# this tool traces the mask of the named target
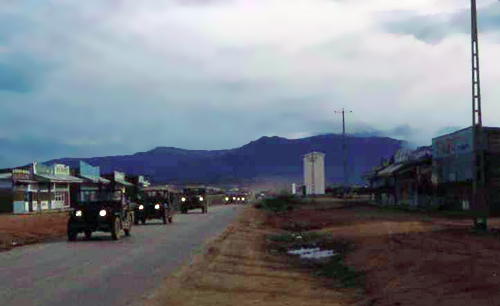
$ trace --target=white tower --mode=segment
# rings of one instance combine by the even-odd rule
[[[318,152],[311,152],[303,157],[304,169],[304,183],[306,187],[306,194],[309,195],[311,194],[316,195],[325,194],[325,164],[324,160],[325,154]]]

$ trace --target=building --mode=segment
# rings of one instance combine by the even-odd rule
[[[102,176],[105,178],[109,180],[110,180],[110,186],[111,190],[121,190],[125,192],[126,192],[128,188],[131,192],[133,190],[134,186],[135,185],[127,181],[124,172],[115,171],[113,172]]]
[[[34,179],[32,171],[29,169],[4,169],[0,171],[0,213],[27,213],[33,211],[33,207],[36,207],[38,200],[38,182]]]
[[[33,211],[41,210],[64,209],[69,208],[71,204],[70,191],[70,187],[73,185],[77,185],[83,183],[83,180],[71,175],[69,167],[61,164],[55,164],[51,166],[48,166],[34,162],[32,167],[35,180],[38,182],[38,204],[33,206]]]
[[[402,165],[395,173],[395,181],[396,205],[411,209],[422,208],[429,208],[433,206],[433,198],[435,194],[435,186],[433,186],[431,178],[432,170],[432,148],[430,147],[422,147],[405,155],[403,158],[394,158]]]
[[[306,191],[307,195],[320,195],[325,194],[325,154],[318,152],[311,152],[303,157],[304,183],[306,187]]]
[[[467,210],[471,209],[472,199],[473,194],[472,187],[474,168],[474,155],[479,156],[480,151],[484,151],[486,188],[487,191],[486,198],[490,211],[496,213],[500,213],[500,128],[494,127],[482,127],[483,147],[473,151],[473,128],[469,127],[464,129],[448,134],[437,137],[432,139],[433,159],[432,181],[436,185],[438,190],[437,195],[441,205],[444,209],[455,210]]]
[[[72,205],[79,203],[91,202],[99,200],[98,195],[99,191],[102,187],[110,184],[110,181],[100,176],[100,166],[94,167],[80,160],[78,169],[72,169],[70,170],[73,175],[77,176],[83,180],[82,184],[76,185],[72,185],[70,189],[71,197],[71,201]]]

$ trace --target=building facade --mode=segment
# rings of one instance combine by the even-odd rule
[[[321,195],[325,194],[325,154],[318,152],[311,152],[303,157],[304,180],[304,184],[306,188],[306,195]]]

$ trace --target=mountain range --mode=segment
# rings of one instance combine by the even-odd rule
[[[224,186],[235,184],[247,184],[260,182],[303,183],[303,165],[302,156],[313,151],[325,153],[325,173],[327,185],[343,183],[343,162],[342,135],[336,134],[324,134],[316,136],[298,139],[288,139],[280,137],[262,137],[241,147],[227,150],[188,150],[172,147],[159,147],[146,152],[139,152],[132,155],[85,158],[64,158],[47,161],[45,164],[61,163],[73,167],[77,167],[80,160],[101,168],[101,173],[107,173],[117,170],[133,175],[145,175],[153,184],[162,184],[167,183],[174,184],[197,183]],[[363,184],[362,174],[380,163],[381,159],[388,158],[398,149],[407,145],[405,141],[379,136],[351,135],[346,135],[347,161],[350,184]]]

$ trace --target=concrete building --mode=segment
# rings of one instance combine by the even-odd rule
[[[311,152],[303,157],[304,181],[305,186],[307,195],[318,195],[325,194],[325,154],[318,152]]]

